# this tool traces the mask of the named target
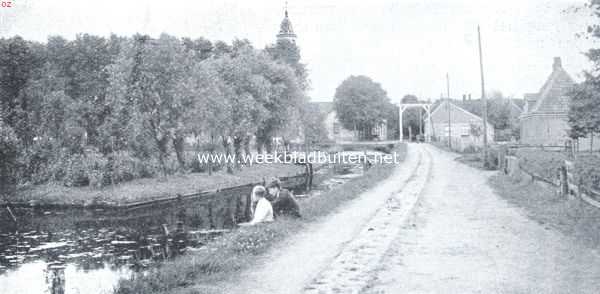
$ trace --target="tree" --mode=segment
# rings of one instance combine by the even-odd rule
[[[587,51],[585,55],[592,64],[592,69],[585,72],[585,80],[581,84],[576,86],[570,93],[571,101],[568,117],[568,121],[571,128],[569,134],[573,139],[590,136],[590,151],[593,151],[593,144],[594,134],[600,132],[600,97],[598,90],[600,90],[600,49],[596,48],[592,48]],[[600,0],[590,0],[586,6],[591,10],[593,16],[600,18]],[[587,37],[600,39],[600,25],[595,24],[587,26]]]
[[[18,163],[17,159],[18,155],[19,144],[17,136],[10,126],[4,123],[2,118],[2,114],[0,112],[0,188],[0,196],[9,198],[15,193],[17,184],[17,174],[16,172]]]
[[[4,114],[4,123],[11,127],[26,149],[32,142],[33,138],[31,134],[33,126],[30,115],[33,108],[37,101],[31,98],[26,91],[28,85],[37,68],[41,66],[42,58],[34,52],[32,43],[28,42],[17,36],[9,39],[0,39],[0,106],[1,110]]]
[[[172,143],[180,168],[184,166],[181,143],[184,133],[180,131],[184,128],[182,121],[185,111],[192,104],[192,97],[183,94],[180,86],[189,71],[190,59],[180,41],[173,37],[162,34],[159,39],[153,40],[146,36],[136,36],[135,40],[111,69],[111,99],[113,111],[121,114],[121,118],[112,121],[113,127],[118,129],[121,122],[125,128],[125,135],[128,146],[141,158],[154,154],[158,160],[162,174],[167,175],[166,161],[169,156],[169,150]]]
[[[228,55],[224,55],[216,59],[211,60],[210,66],[214,68],[222,82],[218,84],[219,88],[220,98],[223,102],[223,107],[222,111],[227,119],[219,128],[221,140],[227,156],[231,153],[234,143],[236,146],[235,154],[239,154],[240,143],[250,134],[256,131],[256,122],[267,115],[266,109],[263,108],[261,104],[256,103],[255,97],[265,97],[269,86],[266,80],[252,71],[256,71],[256,55],[253,49],[248,48],[248,50],[238,53],[236,57],[232,57]],[[231,165],[228,165],[228,172],[233,172]]]
[[[569,135],[571,138],[576,139],[590,136],[590,150],[593,150],[593,135],[600,132],[600,84],[597,78],[588,73],[584,82],[573,89],[571,93],[571,102],[569,106],[568,121],[570,126]]]
[[[308,90],[310,86],[310,83],[308,79],[308,72],[305,64],[301,63],[301,52],[299,47],[294,43],[289,40],[285,39],[280,39],[274,44],[266,47],[265,50],[274,60],[282,62],[292,67],[297,78],[300,88],[304,91]]]
[[[339,120],[345,128],[353,130],[361,130],[370,135],[370,131],[377,123],[381,123],[385,113],[386,106],[389,102],[387,94],[382,88],[380,84],[365,76],[350,76],[337,87],[334,99],[334,106]]]
[[[314,105],[307,103],[301,112],[302,128],[305,136],[304,140],[307,148],[316,143],[324,141],[327,139],[327,133],[326,128],[324,123],[325,119],[325,115]]]

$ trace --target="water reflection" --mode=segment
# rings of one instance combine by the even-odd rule
[[[107,212],[71,211],[40,211],[36,209],[16,211],[18,218],[22,220],[16,232],[8,232],[0,227],[0,294],[36,294],[40,293],[61,294],[89,293],[94,294],[111,293],[120,278],[127,278],[138,272],[142,272],[165,259],[192,250],[202,249],[209,242],[233,228],[237,222],[245,221],[248,195],[251,187],[247,190],[227,190],[213,198],[188,202],[183,201],[158,207],[151,207],[119,214]],[[315,172],[317,187],[309,193],[302,190],[305,181],[301,180],[295,192],[300,198],[318,197],[321,193],[345,182],[362,173],[361,165],[343,169],[343,175],[334,175],[329,168]]]

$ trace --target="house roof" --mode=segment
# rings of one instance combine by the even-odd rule
[[[557,56],[554,60],[553,68],[552,72],[536,96],[530,95],[526,95],[529,101],[534,102],[531,108],[527,110],[527,114],[534,113],[564,113],[568,112],[569,103],[570,99],[568,93],[574,84],[574,80],[569,75],[562,67],[561,59]]]
[[[438,112],[442,109],[446,109],[447,105],[449,105],[455,111],[465,114],[465,116],[478,121],[482,121],[483,119],[479,116],[467,110],[460,106],[459,106],[454,102],[450,102],[447,100],[443,100],[445,101],[437,101],[435,102],[433,111],[431,112],[431,116],[435,123],[436,116],[439,116]],[[429,121],[429,117],[426,116],[425,119]],[[458,116],[452,116],[451,117],[455,118]],[[447,116],[442,119],[447,119]]]

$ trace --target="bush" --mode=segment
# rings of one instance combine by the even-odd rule
[[[577,182],[582,184],[585,188],[600,191],[600,156],[588,155],[577,156],[577,158],[575,161],[575,177]]]
[[[141,177],[139,167],[141,164],[140,160],[132,156],[126,152],[116,152],[108,155],[108,161],[107,172],[109,177],[111,181],[115,183],[119,183],[133,180]]]
[[[95,187],[101,187],[109,183],[110,179],[107,173],[107,159],[100,153],[95,150],[90,149],[85,151],[84,154],[76,154],[63,157],[63,162],[57,166],[60,170],[58,172],[63,175],[61,180],[64,185],[70,187],[76,187],[89,185]]]
[[[498,168],[499,164],[499,150],[494,148],[489,148],[488,151],[487,164],[487,168],[490,169],[495,170]]]

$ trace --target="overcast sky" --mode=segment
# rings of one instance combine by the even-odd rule
[[[582,6],[585,0],[385,0],[290,0],[288,6],[289,14],[301,48],[303,61],[308,64],[312,88],[309,94],[314,101],[331,101],[337,87],[341,81],[350,75],[367,75],[381,84],[393,101],[397,101],[406,94],[411,93],[422,97],[436,99],[446,92],[446,71],[450,77],[450,92],[452,97],[461,97],[465,93],[471,93],[474,98],[480,97],[478,53],[477,48],[477,24],[481,25],[483,44],[486,88],[500,90],[506,95],[522,97],[523,93],[537,92],[550,73],[554,56],[562,57],[564,68],[577,80],[581,80],[581,71],[590,67],[582,53],[593,44],[574,35],[583,31],[590,20],[585,13],[573,11],[572,7]],[[72,38],[78,33],[130,35],[139,32],[157,36],[163,32],[178,36],[203,37],[213,40],[231,41],[235,38],[247,38],[259,49],[273,42],[283,16],[285,1],[275,0],[197,0],[193,1],[113,0],[92,1],[74,0],[12,0],[13,8],[0,8],[0,35],[5,36],[20,35],[27,39],[45,41],[48,35],[59,35]]]

